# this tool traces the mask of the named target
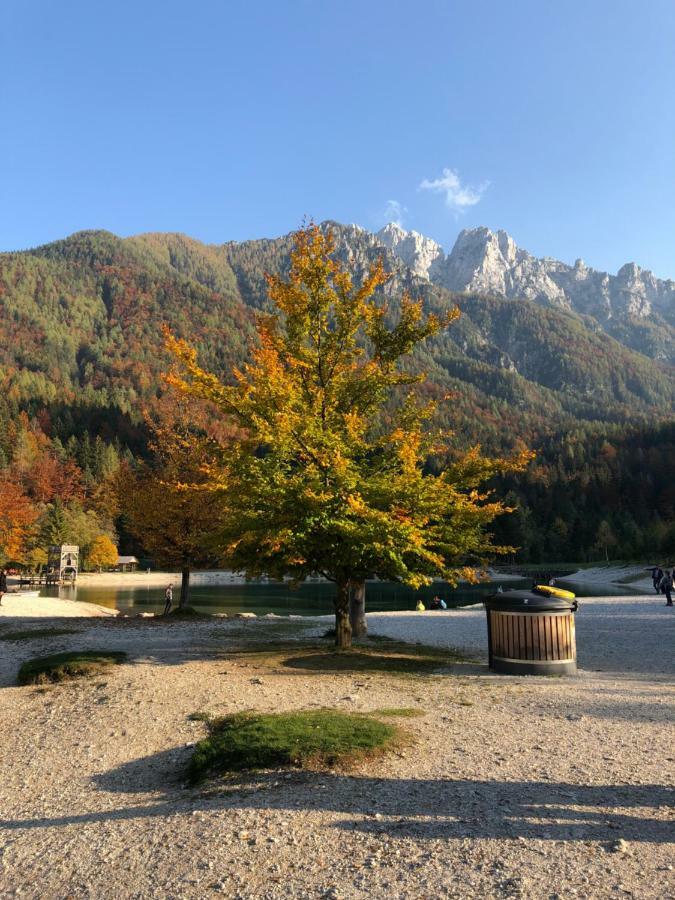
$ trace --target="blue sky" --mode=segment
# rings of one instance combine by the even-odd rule
[[[87,228],[105,228],[122,235],[148,231],[181,231],[211,243],[282,234],[297,226],[304,216],[358,223],[374,230],[398,212],[403,223],[450,247],[460,229],[481,224],[504,229],[531,252],[572,261],[580,255],[591,265],[613,271],[631,259],[665,277],[675,277],[675,5],[674,0],[569,0],[563,3],[494,0],[451,2],[376,0],[244,2],[237,0],[117,0],[109,5],[80,0],[3,0],[0,15],[0,249],[26,248]]]

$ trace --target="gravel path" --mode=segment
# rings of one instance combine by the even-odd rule
[[[322,673],[232,654],[233,645],[269,634],[288,640],[292,623],[218,621],[192,624],[110,619],[69,619],[78,634],[18,643],[0,641],[0,791],[0,897],[101,899],[226,897],[247,900],[418,898],[570,900],[574,898],[675,899],[675,756],[674,691],[672,681],[673,613],[650,598],[584,600],[577,621],[582,674],[571,679],[493,677],[482,665],[456,666],[452,674],[406,677]],[[193,742],[202,737],[204,726],[186,717],[199,709],[215,714],[245,709],[277,710],[326,707],[365,711],[386,707],[415,707],[425,715],[403,722],[415,743],[351,772],[272,772],[197,789],[186,789],[181,776]],[[73,647],[127,649],[131,662],[95,679],[45,688],[9,687],[23,658]],[[371,632],[482,651],[482,608],[443,613],[371,615]],[[46,627],[45,619],[21,626]],[[311,621],[297,625],[311,635]],[[6,619],[4,631],[19,624]]]

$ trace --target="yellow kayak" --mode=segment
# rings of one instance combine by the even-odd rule
[[[532,589],[541,595],[556,597],[562,599],[574,599],[576,595],[573,592],[547,585],[537,585]]]

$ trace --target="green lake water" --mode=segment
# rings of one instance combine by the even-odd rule
[[[261,615],[272,613],[279,615],[325,615],[333,613],[334,586],[327,583],[316,582],[305,584],[294,590],[286,585],[277,583],[227,584],[215,586],[192,586],[189,603],[201,612],[234,614],[244,612],[251,612]],[[436,583],[416,591],[397,584],[378,582],[367,584],[366,601],[368,611],[414,610],[417,600],[421,597],[426,606],[436,594],[445,600],[449,607],[465,606],[480,602],[488,595],[495,592],[500,581],[473,586],[462,585],[455,590],[445,583]],[[162,612],[164,605],[164,587],[102,587],[80,586],[73,588],[42,588],[43,595],[58,596],[98,604],[128,613],[149,612]],[[613,585],[578,585],[559,579],[559,585],[573,591],[579,596],[623,595],[640,593],[634,589]],[[528,578],[517,581],[501,582],[503,589],[527,588],[532,584]],[[174,585],[174,606],[179,598],[179,585]]]

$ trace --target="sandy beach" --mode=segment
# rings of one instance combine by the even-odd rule
[[[0,621],[5,619],[58,618],[64,617],[71,618],[103,617],[101,616],[114,617],[118,614],[115,610],[90,603],[70,600],[66,598],[44,597],[27,597],[12,593],[7,593],[3,597],[0,607]]]
[[[242,900],[406,898],[639,898],[659,900],[675,896],[673,806],[675,783],[673,656],[675,617],[656,597],[584,600],[577,619],[581,672],[576,678],[516,678],[491,675],[485,666],[484,625],[481,608],[435,613],[390,613],[369,615],[371,633],[463,648],[471,660],[435,675],[402,677],[378,673],[328,673],[300,669],[237,654],[235,649],[251,641],[308,640],[326,628],[326,620],[208,620],[192,623],[90,617],[67,619],[76,634],[0,643],[0,776],[3,796],[0,847],[0,896],[39,898],[197,898],[223,896]],[[204,724],[187,719],[196,710],[216,714],[248,709],[264,711],[324,707],[364,711],[389,707],[414,707],[423,715],[405,722],[414,744],[349,772],[274,772],[240,776],[199,789],[185,787],[183,772],[193,744],[204,734]],[[84,648],[126,649],[130,660],[101,677],[43,688],[13,686],[19,664],[28,656]],[[64,619],[3,618],[0,631],[60,624]]]

